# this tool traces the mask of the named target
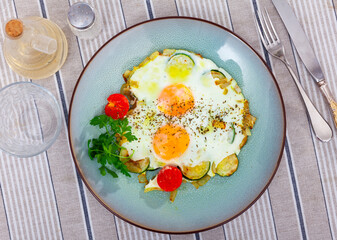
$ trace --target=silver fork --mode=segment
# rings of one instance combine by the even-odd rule
[[[280,40],[276,31],[271,21],[268,13],[266,9],[262,15],[258,10],[258,16],[260,23],[259,25],[255,18],[255,22],[262,42],[266,49],[271,55],[280,60],[285,64],[293,79],[302,97],[305,106],[307,110],[312,127],[316,137],[322,141],[326,142],[330,140],[332,136],[332,132],[331,128],[315,107],[311,101],[302,87],[297,77],[285,56],[285,52],[284,47]]]

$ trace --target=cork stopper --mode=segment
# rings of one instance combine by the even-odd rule
[[[23,23],[18,19],[12,19],[6,23],[5,30],[6,34],[10,37],[15,38],[19,37],[23,32]]]

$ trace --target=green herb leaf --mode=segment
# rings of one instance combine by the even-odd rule
[[[133,133],[130,132],[126,132],[128,133],[124,133],[124,135],[129,142],[136,140],[137,140],[137,137],[131,134]]]
[[[100,115],[95,117],[90,121],[91,126],[92,125],[95,126],[99,126],[99,128],[101,128],[105,126],[107,124],[108,120],[109,117],[105,115]]]
[[[131,126],[128,125],[129,123],[127,118],[115,120],[108,116],[104,115],[100,115],[94,117],[90,122],[91,125],[105,130],[99,137],[88,140],[88,154],[91,160],[95,159],[101,166],[99,169],[101,175],[105,176],[108,172],[112,177],[117,178],[118,176],[114,171],[109,168],[114,168],[119,171],[126,176],[131,177],[127,168],[124,164],[125,161],[122,162],[119,157],[120,151],[123,148],[117,144],[116,134],[123,138],[123,136],[130,142],[138,139],[131,132]]]
[[[99,169],[102,176],[105,176],[106,175],[106,171],[105,168],[106,170],[105,166],[101,166]]]
[[[104,169],[114,178],[118,178],[118,175],[113,171],[107,168]]]

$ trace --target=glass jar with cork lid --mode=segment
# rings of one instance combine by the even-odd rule
[[[66,38],[62,30],[56,24],[49,20],[44,18],[32,16],[19,19],[10,19],[5,25],[5,38],[3,47],[3,51],[6,61],[13,71],[24,77],[32,79],[40,79],[49,77],[59,70],[65,62],[68,52],[68,46]]]

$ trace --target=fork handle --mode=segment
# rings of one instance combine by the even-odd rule
[[[325,81],[326,80],[321,80],[323,81],[318,82],[318,84],[326,99],[329,104],[331,112],[333,117],[334,123],[337,129],[337,103],[332,96],[332,94]]]
[[[332,137],[332,130],[328,123],[326,121],[321,115],[311,101],[304,90],[299,81],[296,75],[290,65],[286,62],[285,63],[301,95],[307,110],[312,127],[315,134],[317,138],[324,142],[325,142],[329,141]],[[328,88],[323,88],[326,89]]]

